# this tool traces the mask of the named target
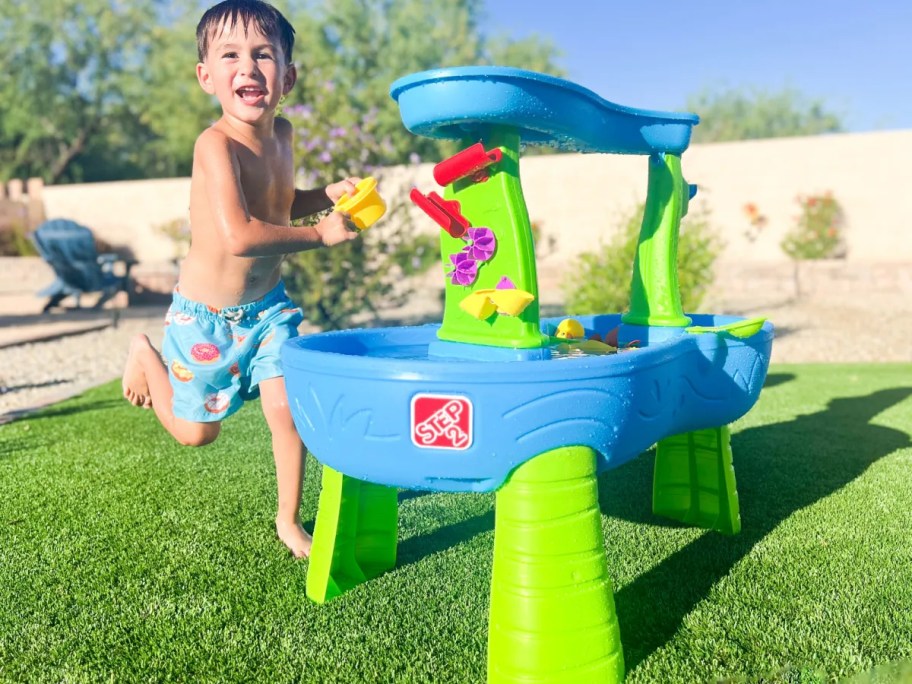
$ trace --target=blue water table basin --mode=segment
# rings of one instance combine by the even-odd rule
[[[760,332],[745,340],[722,334],[687,334],[642,348],[602,355],[557,356],[542,360],[516,361],[467,360],[429,355],[429,349],[437,338],[438,325],[340,331],[295,338],[285,351],[284,362],[299,431],[308,448],[324,463],[354,478],[384,485],[442,491],[492,491],[498,489],[517,466],[538,455],[570,444],[589,447],[597,453],[597,470],[620,466],[666,436],[728,424],[744,414],[755,402],[765,378],[772,339],[772,326],[766,322]],[[459,415],[441,414],[437,423],[417,420],[416,397],[441,397],[430,405],[450,408]],[[619,314],[577,318],[589,333],[604,334],[621,323]],[[740,320],[732,317],[692,316],[696,325],[717,326]],[[431,438],[449,429],[464,435],[453,444]],[[559,319],[543,320],[543,326],[557,325]]]

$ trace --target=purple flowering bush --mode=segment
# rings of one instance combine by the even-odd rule
[[[403,305],[414,291],[408,284],[408,278],[427,270],[439,257],[436,240],[430,236],[416,234],[409,216],[406,196],[396,197],[384,192],[382,165],[393,158],[394,149],[390,140],[381,134],[376,110],[360,114],[345,92],[329,80],[317,86],[310,100],[314,103],[286,106],[281,114],[291,121],[295,129],[296,185],[302,188],[320,187],[349,176],[376,176],[388,208],[385,216],[359,239],[328,249],[318,249],[290,255],[286,260],[284,275],[287,288],[310,321],[325,330],[350,327],[355,316],[367,312],[377,318],[383,309]]]

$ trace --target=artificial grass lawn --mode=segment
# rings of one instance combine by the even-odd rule
[[[125,404],[116,381],[32,417],[0,428],[0,680],[47,681],[480,682],[484,681],[488,599],[493,537],[493,495],[401,493],[399,563],[394,570],[325,605],[312,605],[305,597],[306,561],[292,561],[273,533],[275,493],[268,432],[256,404],[226,422],[220,439],[208,448],[184,449],[173,444],[151,414]],[[606,548],[630,682],[828,681],[912,655],[912,364],[779,366],[772,369],[758,405],[733,427],[732,439],[743,526],[741,535],[731,538],[663,521],[650,514],[652,452],[599,478]],[[311,530],[318,497],[319,466],[310,459],[302,513]]]

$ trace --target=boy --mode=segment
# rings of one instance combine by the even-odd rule
[[[294,188],[291,123],[274,115],[280,100],[295,84],[296,71],[291,59],[295,30],[270,4],[256,0],[227,0],[207,10],[197,26],[199,61],[196,74],[203,90],[218,97],[223,116],[200,135],[195,145],[190,197],[191,247],[182,264],[172,306],[167,317],[161,358],[144,334],[133,338],[123,378],[123,395],[134,405],[152,409],[166,430],[183,445],[202,446],[218,438],[221,421],[259,393],[272,438],[278,489],[277,533],[295,557],[308,557],[312,540],[299,521],[305,450],[292,422],[278,355],[282,342],[295,335],[303,313],[286,297],[279,268],[285,253],[339,244],[358,236],[348,216],[334,211],[312,227],[291,227],[290,221],[330,208],[344,193],[355,193],[355,177],[316,190],[302,191]]]

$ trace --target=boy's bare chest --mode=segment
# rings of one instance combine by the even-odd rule
[[[266,149],[255,152],[247,148],[242,148],[238,153],[241,184],[249,207],[252,211],[256,206],[261,216],[278,214],[283,215],[289,213],[294,194],[294,181],[293,162],[290,154],[281,149]]]

